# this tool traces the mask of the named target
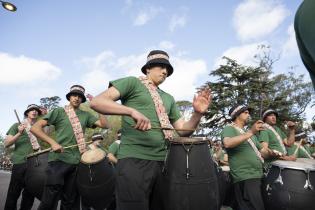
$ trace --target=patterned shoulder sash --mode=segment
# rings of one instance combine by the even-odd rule
[[[265,122],[263,126],[272,131],[276,137],[280,145],[283,150],[285,155],[287,155],[287,151],[283,143],[283,141],[279,134],[273,127],[266,123]]]
[[[26,119],[22,122],[26,127],[25,129],[28,136],[30,140],[31,145],[33,149],[34,151],[35,149],[35,151],[40,149],[40,146],[36,137],[30,132],[31,126],[31,125],[27,119]]]
[[[264,160],[260,153],[255,144],[251,138],[247,139],[247,141],[250,145],[256,154],[256,155],[263,164],[264,162]],[[239,131],[240,134],[244,134],[245,132],[244,130],[238,127],[233,123],[229,125],[233,127],[238,131]]]
[[[314,159],[305,148],[303,145],[299,145],[301,146],[299,148],[309,157],[307,158]],[[298,147],[299,144],[295,142],[294,144]]]
[[[166,113],[165,108],[163,104],[163,102],[159,94],[158,95],[157,87],[152,84],[152,82],[146,77],[142,76],[138,78],[142,83],[148,90],[154,103],[156,112],[160,123],[161,125],[161,127],[172,128],[172,126],[169,120],[169,118],[167,114]],[[163,130],[163,131],[165,138],[166,139],[171,140],[169,139],[173,139],[174,134],[172,130]]]
[[[68,117],[70,122],[73,129],[74,134],[78,145],[79,150],[81,154],[86,151],[86,145],[82,128],[79,119],[74,110],[71,106],[67,105],[64,108],[65,111]]]

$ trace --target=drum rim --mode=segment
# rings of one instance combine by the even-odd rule
[[[304,167],[298,166],[299,165],[294,166],[290,166],[281,164],[280,162],[275,161],[270,164],[273,166],[274,166],[278,167],[282,169],[293,169],[297,170],[310,171],[315,171],[315,168],[307,167],[308,166]]]
[[[202,137],[177,137],[171,140],[169,140],[169,143],[176,144],[190,144],[205,143],[209,142],[209,139],[205,139]]]
[[[104,157],[103,157],[99,160],[95,162],[91,163],[87,162],[83,160],[82,159],[84,153],[81,155],[80,162],[84,164],[91,165],[96,164],[100,162],[104,159],[107,158],[107,153],[101,149],[99,148],[97,148],[97,150],[102,151],[104,155]],[[90,151],[89,149],[88,151]]]

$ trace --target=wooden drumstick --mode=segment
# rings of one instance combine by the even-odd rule
[[[33,153],[28,155],[27,157],[31,157],[32,156],[37,155],[48,152],[54,152],[51,148],[51,147],[46,149]],[[67,149],[75,147],[77,147],[82,144],[73,144],[75,145],[71,145],[64,147],[63,148],[63,149]],[[89,144],[93,142],[94,141],[89,141],[84,143]]]
[[[192,132],[196,130],[194,129],[177,129],[173,128],[161,127],[153,127],[150,129],[154,129],[167,130],[182,131],[192,131]]]
[[[14,112],[18,121],[19,124],[21,124],[21,122],[17,112],[15,108],[14,111]]]
[[[296,156],[297,153],[299,148],[300,148],[301,145],[304,139],[302,138],[299,142],[297,146],[296,150],[295,150],[293,155]]]

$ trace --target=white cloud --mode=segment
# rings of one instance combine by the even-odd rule
[[[172,42],[168,41],[161,41],[159,44],[159,48],[163,50],[173,50],[175,46]]]
[[[53,80],[59,77],[61,73],[60,69],[47,61],[35,60],[37,59],[27,57],[23,55],[16,57],[9,54],[0,52],[0,68],[1,70],[0,85],[13,85],[20,84],[33,83],[39,81],[44,81]]]
[[[287,32],[288,34],[288,38],[284,44],[282,49],[283,53],[283,56],[293,56],[298,55],[298,48],[296,40],[294,28],[293,24],[291,24],[288,29]]]
[[[174,32],[176,28],[181,28],[185,26],[187,21],[187,18],[185,14],[180,15],[176,15],[176,14],[172,16],[169,24],[169,30],[172,32]]]
[[[89,71],[82,77],[83,83],[87,91],[93,94],[98,94],[106,89],[109,81],[123,77],[130,76],[138,76],[142,75],[141,68],[145,63],[146,61],[147,52],[119,57],[115,56],[112,52],[105,51],[92,58],[88,58],[82,59]],[[191,100],[196,90],[198,84],[197,77],[206,73],[206,62],[203,60],[177,56],[175,51],[174,53],[170,54],[170,61],[174,68],[174,73],[160,87],[174,96],[176,100]],[[100,59],[103,56],[107,59]],[[104,56],[111,54],[113,56]],[[98,63],[97,66],[93,64]]]
[[[136,17],[133,22],[133,25],[138,26],[142,26],[146,24],[150,21],[154,19],[159,13],[163,11],[163,9],[159,7],[155,7],[151,6],[151,7],[144,9],[138,13]]]
[[[277,0],[245,0],[239,4],[235,10],[234,15],[233,23],[239,37],[243,41],[251,40],[255,40],[263,37],[271,33],[282,23],[289,13],[286,7]]]
[[[215,60],[215,63],[214,68],[216,68],[222,64],[225,64],[224,60],[222,60],[222,57],[225,56],[235,60],[240,64],[247,65],[257,65],[257,64],[254,59],[254,55],[257,54],[259,45],[269,45],[265,42],[260,42],[258,43],[254,43],[240,46],[232,47],[226,50],[220,57]]]

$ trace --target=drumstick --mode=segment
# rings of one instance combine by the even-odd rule
[[[18,121],[19,124],[21,124],[21,122],[17,112],[15,108],[14,111],[14,112]]]
[[[167,130],[182,131],[192,131],[192,132],[196,130],[194,129],[177,129],[173,128],[161,127],[153,127],[150,129],[154,129]]]
[[[293,155],[296,156],[297,153],[299,148],[300,148],[301,145],[303,140],[305,139],[302,138],[299,142],[297,146],[296,150],[295,150]]]
[[[37,155],[48,152],[53,152],[52,148],[51,147],[34,153],[28,155],[27,157],[31,157],[32,156]],[[79,146],[80,145],[82,144],[73,144],[75,145],[71,145],[64,147],[63,148],[63,149],[67,149]],[[94,141],[89,141],[84,143],[89,144],[93,142]]]

